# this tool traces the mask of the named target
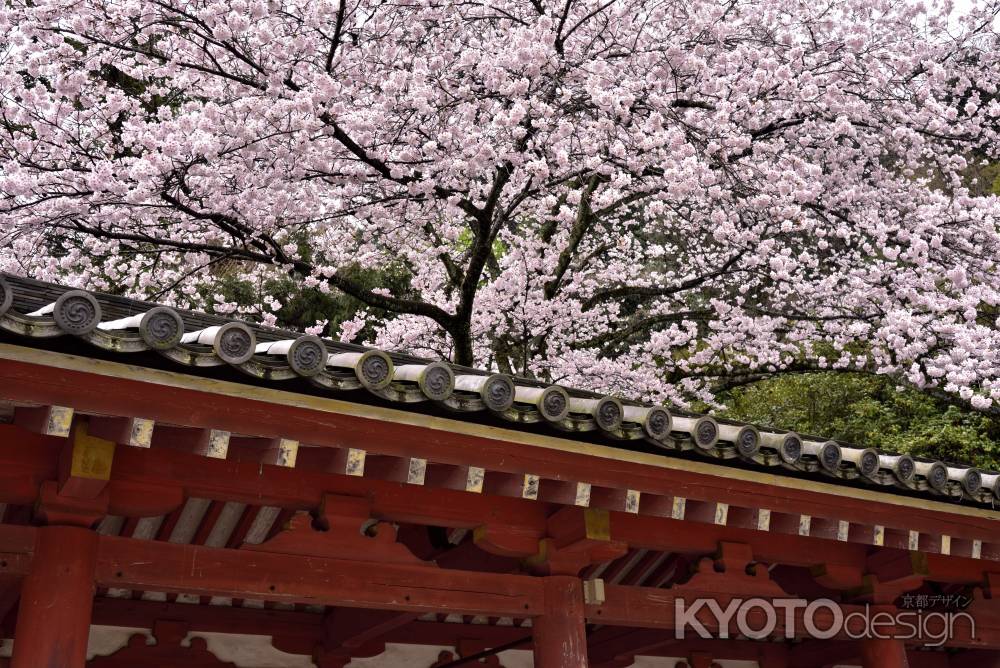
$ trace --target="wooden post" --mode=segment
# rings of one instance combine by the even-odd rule
[[[580,579],[572,576],[549,576],[544,578],[544,614],[533,619],[534,653],[534,664],[536,668],[584,668],[588,667],[587,652],[587,641],[585,625],[583,588]]]
[[[909,668],[904,642],[890,638],[867,638],[862,641],[862,656],[863,668]]]
[[[83,528],[64,526],[47,526],[37,529],[37,537],[30,571],[23,581],[16,625],[11,668],[84,668],[85,664],[95,584],[94,578],[97,555],[98,537],[95,532]]]

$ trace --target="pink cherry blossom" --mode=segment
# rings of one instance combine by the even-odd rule
[[[229,302],[212,286],[220,276],[295,277],[304,289],[345,292],[383,314],[371,343],[622,395],[683,404],[776,373],[829,369],[882,373],[978,410],[997,412],[1000,399],[1000,201],[975,176],[985,163],[1000,159],[1000,49],[996,0],[985,0],[961,17],[946,15],[946,5],[864,0],[789,3],[781,0],[580,1],[472,3],[198,0],[9,0],[0,10],[0,270],[273,322],[281,305],[265,297],[253,307]],[[407,294],[355,282],[345,269],[393,267],[409,276]],[[308,330],[353,340],[371,315],[365,311],[346,323],[319,323]]]

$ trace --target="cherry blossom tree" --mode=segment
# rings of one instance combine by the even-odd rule
[[[315,327],[349,340],[377,317],[372,343],[608,392],[682,403],[775,374],[823,369],[883,374],[976,410],[1000,413],[1000,201],[969,174],[1000,157],[1000,2],[986,0],[956,19],[948,6],[883,0],[497,0],[493,2],[268,0],[8,0],[0,11],[0,269],[277,323],[284,305],[271,294],[243,304],[217,290],[220,280],[292,280],[299,290],[348,295],[365,306],[351,319]],[[403,282],[359,280],[389,270]]]

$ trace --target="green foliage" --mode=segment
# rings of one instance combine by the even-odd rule
[[[327,336],[335,336],[341,323],[352,318],[365,306],[361,301],[335,289],[326,293],[314,288],[305,288],[300,281],[290,278],[271,279],[259,284],[245,279],[241,273],[237,270],[221,274],[203,296],[206,302],[211,302],[208,292],[221,294],[225,300],[237,304],[243,309],[250,309],[263,303],[266,297],[273,297],[283,304],[276,314],[279,327],[299,331],[312,326],[318,321],[329,320],[323,334]],[[364,288],[387,288],[396,295],[410,296],[409,275],[403,268],[390,266],[377,269],[368,269],[353,265],[341,269],[340,274],[357,282]],[[389,315],[380,309],[368,308],[367,325],[356,335],[356,342],[365,341],[375,335],[375,327],[381,319]]]
[[[965,177],[966,184],[974,195],[978,196],[989,195],[989,194],[1000,195],[1000,162],[980,163],[973,161],[973,163],[966,171]]]
[[[460,232],[454,244],[455,249],[460,253],[466,253],[471,250],[473,241],[473,234],[471,229],[466,228]],[[507,251],[506,245],[500,239],[494,239],[492,243],[491,248],[494,258],[499,259],[503,257]]]
[[[980,414],[963,410],[913,389],[900,388],[889,378],[855,374],[829,372],[785,376],[771,379],[731,391],[726,398],[726,408],[722,416],[829,438],[889,452],[901,452],[953,462],[969,463],[987,469],[1000,469],[1000,422]]]

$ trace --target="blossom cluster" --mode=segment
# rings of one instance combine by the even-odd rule
[[[290,275],[305,289],[347,293],[381,313],[374,345],[452,356],[455,361],[669,403],[712,399],[720,389],[786,371],[823,369],[879,372],[982,411],[1000,411],[1000,201],[981,176],[983,166],[1000,159],[1000,56],[994,0],[955,18],[944,5],[874,0],[707,0],[450,3],[310,0],[10,0],[0,10],[0,269],[277,322],[282,303],[264,294],[252,307],[229,301],[213,286],[225,275],[256,281]],[[407,274],[407,294],[353,280],[348,269],[392,266]],[[350,339],[372,315],[365,309],[330,334]]]

